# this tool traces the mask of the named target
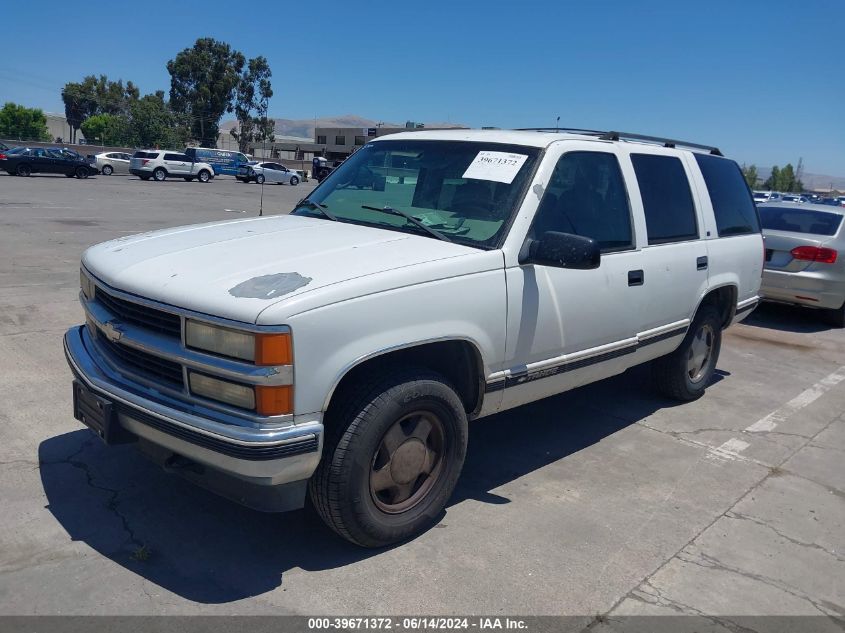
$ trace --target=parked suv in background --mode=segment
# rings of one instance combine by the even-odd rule
[[[340,535],[362,546],[379,546],[403,540],[437,522],[453,491],[467,452],[468,422],[651,363],[657,388],[681,402],[700,398],[715,372],[724,328],[748,315],[758,302],[764,246],[756,209],[739,167],[713,148],[628,134],[521,131],[429,130],[382,136],[359,148],[289,214],[151,232],[90,247],[82,256],[80,297],[87,322],[66,332],[64,349],[74,376],[74,414],[109,443],[133,442],[157,463],[227,497],[261,510],[278,511],[302,507],[307,492],[324,521]],[[533,434],[527,418],[512,433]]]
[[[195,179],[205,183],[214,178],[214,171],[210,164],[202,162],[195,162],[187,155],[173,151],[151,150],[135,151],[130,161],[129,170],[131,174],[139,176],[143,181],[152,178],[157,181],[163,181],[170,177],[181,177],[188,182]]]

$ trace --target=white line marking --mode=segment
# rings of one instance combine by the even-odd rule
[[[732,460],[738,457],[740,453],[750,446],[750,444],[744,441],[735,438],[731,438],[718,447],[710,450],[710,455],[717,458],[725,460]]]
[[[244,211],[236,210],[225,208],[224,207],[224,211],[232,213],[237,213],[242,214],[246,212]]]
[[[779,423],[783,422],[800,410],[813,402],[833,387],[845,380],[845,367],[841,367],[834,372],[825,377],[773,412],[749,426],[744,431],[752,433],[769,432],[775,429]]]

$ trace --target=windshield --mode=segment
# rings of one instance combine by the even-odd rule
[[[842,216],[838,214],[812,210],[772,206],[762,206],[758,208],[762,225],[764,229],[830,236],[836,233],[842,221]]]
[[[398,213],[384,213],[380,209],[395,210],[409,214],[427,227],[455,242],[480,248],[496,247],[521,199],[540,153],[538,148],[510,145],[457,141],[420,140],[416,141],[378,141],[362,147],[339,166],[308,199],[328,209],[337,220],[426,235],[424,230]],[[292,213],[326,219],[319,210],[302,204]]]

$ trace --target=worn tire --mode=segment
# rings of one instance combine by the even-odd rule
[[[317,512],[328,526],[345,539],[364,547],[380,547],[401,541],[426,529],[438,519],[453,491],[464,462],[467,442],[467,419],[461,400],[443,376],[422,368],[399,368],[389,373],[370,374],[339,395],[340,401],[327,415],[327,428],[321,462],[309,482],[310,497]],[[371,489],[371,474],[387,431],[406,416],[422,411],[438,417],[443,429],[442,461],[438,463],[438,475],[424,495],[415,504],[401,512],[388,513],[378,507]]]
[[[677,401],[692,401],[702,396],[714,373],[720,352],[722,327],[719,311],[713,305],[704,305],[698,311],[682,343],[674,352],[653,361],[652,371],[655,388],[664,395]],[[694,342],[701,331],[707,333],[707,327],[712,338],[709,354],[699,376],[695,379],[690,375],[689,364]]]
[[[164,182],[167,177],[167,171],[163,168],[159,167],[154,170],[153,175],[154,180],[158,182]]]
[[[292,176],[289,182],[291,186],[297,186],[299,183],[300,182],[298,177],[296,176]]]
[[[841,328],[845,327],[845,303],[837,309],[827,309],[822,311],[821,316],[822,320],[827,324],[835,328]]]

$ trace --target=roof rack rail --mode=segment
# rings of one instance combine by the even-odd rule
[[[705,150],[714,155],[723,156],[721,152],[717,147],[678,140],[632,133],[612,131],[605,131],[575,128],[561,127],[539,127],[537,128],[517,128],[516,131],[558,132],[581,134],[596,136],[602,140],[609,140],[613,141],[626,140],[642,141],[661,144],[666,148],[682,147]]]
[[[570,128],[563,126],[565,127],[542,127],[520,128],[516,128],[515,131],[527,131],[550,132],[556,132],[573,133],[591,135],[599,135],[606,134],[606,131],[576,128]]]
[[[723,156],[721,152],[717,147],[667,138],[644,135],[624,132],[611,131],[600,134],[599,138],[603,140],[619,141],[620,140],[635,140],[662,144],[665,147],[673,148],[677,146],[705,150],[714,155]]]

